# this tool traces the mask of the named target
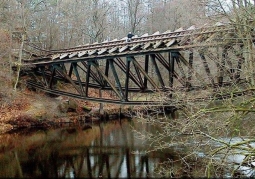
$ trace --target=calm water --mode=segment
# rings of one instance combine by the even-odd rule
[[[40,177],[44,177],[58,178],[62,177],[71,178],[96,178],[100,177],[113,178],[157,178],[161,176],[156,172],[160,163],[171,160],[178,160],[178,151],[162,151],[146,153],[145,151],[151,148],[142,140],[138,139],[136,135],[133,131],[133,127],[139,131],[145,130],[152,131],[155,129],[148,125],[126,120],[93,125],[90,128],[82,126],[76,127],[67,127],[59,129],[43,131],[38,131],[31,133],[17,133],[1,135],[0,138],[1,142],[0,166],[0,178],[7,177],[24,177],[29,178]],[[176,169],[182,169],[181,164],[176,163]]]
[[[160,178],[159,170],[166,177],[182,177],[186,176],[195,177],[205,177],[206,164],[202,162],[205,155],[204,151],[198,151],[195,155],[195,159],[189,159],[185,157],[190,147],[193,145],[194,141],[187,141],[184,146],[174,146],[166,150],[146,152],[151,149],[150,145],[138,136],[134,129],[145,136],[149,132],[155,133],[161,129],[147,124],[137,123],[135,119],[133,120],[110,121],[112,122],[90,125],[82,125],[74,127],[64,127],[60,129],[42,130],[37,130],[36,132],[24,131],[8,134],[0,135],[0,178],[61,178],[156,178]],[[234,167],[238,167],[240,172],[246,176],[255,176],[254,168],[244,165],[236,165],[243,162],[245,155],[239,154],[228,155],[229,162],[234,162]],[[231,143],[235,143],[243,139],[237,137],[232,139],[226,138],[221,139]],[[223,176],[230,177],[229,171],[225,167]],[[219,155],[214,158],[220,161],[224,156]],[[211,146],[218,146],[218,143],[211,143]],[[251,147],[255,147],[255,143],[251,143]],[[251,164],[255,165],[253,161]]]

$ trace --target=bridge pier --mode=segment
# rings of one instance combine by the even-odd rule
[[[172,91],[174,80],[174,70],[175,66],[174,68],[175,62],[174,64],[175,60],[174,59],[176,54],[171,52],[169,52],[169,67],[170,65],[169,74],[169,81],[170,93],[169,97],[172,98],[173,96]]]

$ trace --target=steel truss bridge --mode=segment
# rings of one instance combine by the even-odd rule
[[[208,26],[197,28],[194,25],[187,29],[180,28],[173,32],[167,31],[163,33],[157,32],[151,35],[145,34],[140,37],[134,37],[131,42],[126,42],[126,38],[119,40],[105,41],[101,43],[95,43],[66,49],[47,51],[30,44],[33,49],[39,51],[42,55],[35,55],[35,53],[28,58],[23,59],[23,67],[30,67],[25,68],[32,78],[27,82],[28,86],[59,95],[63,95],[101,103],[111,103],[129,105],[162,105],[162,101],[159,96],[163,94],[167,94],[168,98],[164,100],[164,104],[171,105],[171,100],[174,99],[173,93],[174,91],[203,89],[207,87],[212,87],[217,88],[242,82],[244,78],[242,71],[242,67],[244,63],[243,44],[241,40],[237,37],[235,29],[228,24],[218,23],[212,26]]]

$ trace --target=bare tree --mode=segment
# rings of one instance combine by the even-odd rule
[[[234,50],[235,55],[244,60],[244,68],[241,69],[247,81],[245,85],[241,87],[234,83],[231,87],[227,88],[219,87],[215,92],[219,94],[226,93],[230,95],[229,99],[203,101],[205,102],[185,101],[188,98],[199,94],[175,91],[172,95],[174,97],[176,108],[181,109],[172,113],[172,116],[160,115],[158,110],[148,106],[148,111],[155,112],[148,115],[138,111],[137,117],[142,121],[159,127],[156,134],[144,133],[140,131],[135,131],[142,139],[150,141],[155,150],[160,150],[172,148],[183,148],[186,152],[186,156],[180,159],[191,169],[187,176],[204,177],[222,177],[231,176],[233,177],[242,175],[247,176],[254,176],[253,163],[255,154],[253,149],[254,143],[254,126],[253,121],[255,100],[253,96],[247,96],[233,97],[231,94],[237,91],[253,91],[254,87],[254,20],[254,1],[242,0],[232,0],[230,4],[225,1],[215,0],[199,1],[200,3],[204,9],[205,15],[209,22],[218,21],[222,20],[235,30],[237,38],[242,45],[241,49]],[[162,165],[159,169],[163,175],[171,173],[171,176],[182,177],[179,171],[174,171],[174,161],[171,161],[168,166]],[[191,161],[203,163],[199,174],[195,173],[190,162]],[[159,94],[159,98],[163,101],[167,98],[168,94]],[[200,94],[207,93],[210,90],[203,90]],[[226,36],[226,42],[232,37]],[[236,58],[232,58],[232,63],[235,63]],[[228,69],[227,63],[222,68]],[[177,103],[180,98],[182,103]],[[175,117],[178,112],[179,118]],[[221,53],[225,55],[226,51]],[[215,60],[220,62],[220,59]]]
[[[237,35],[241,40],[244,45],[243,50],[245,62],[245,67],[244,69],[247,79],[253,87],[255,84],[254,79],[255,75],[254,66],[254,45],[252,37],[254,26],[254,17],[255,19],[254,11],[255,13],[254,5],[254,1],[248,0],[233,0],[229,1],[215,0],[203,0],[199,1],[206,7],[206,13],[211,20],[218,21],[220,18],[230,23],[236,30]]]
[[[120,2],[120,4],[122,12],[119,12],[122,14],[124,22],[125,22],[124,27],[126,30],[126,32],[131,31],[134,33],[137,33],[141,27],[141,25],[144,19],[145,19],[144,8],[145,3],[141,0],[124,0]]]
[[[205,19],[204,21],[198,20],[197,16],[201,15],[203,12],[197,1],[193,1],[183,0],[180,1],[174,0],[171,1],[151,1],[150,4],[150,9],[149,7],[150,12],[148,15],[148,25],[146,25],[150,27],[152,33],[159,30],[163,31],[170,30],[174,31],[175,30],[182,27],[185,28],[185,27],[189,27],[192,25],[200,25],[205,23]]]
[[[90,2],[91,10],[90,9],[89,12],[91,16],[90,17],[88,20],[87,29],[87,34],[90,38],[91,39],[91,43],[94,42],[98,42],[103,41],[103,40],[105,37],[105,31],[107,24],[106,14],[108,13],[109,9],[104,2],[102,2],[99,0],[93,0]]]

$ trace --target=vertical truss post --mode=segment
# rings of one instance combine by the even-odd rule
[[[169,72],[169,85],[171,89],[173,87],[174,77],[174,63],[175,65],[174,61],[176,60],[174,60],[176,53],[170,52],[169,53],[169,63],[170,67]]]
[[[69,71],[68,76],[71,77],[73,71],[73,67],[71,63],[70,65],[70,67]]]
[[[151,60],[155,68],[155,71],[158,77],[160,83],[163,89],[165,86],[165,85],[161,74],[155,59],[155,54],[152,54],[151,56]]]
[[[169,67],[170,65],[169,74],[169,86],[171,90],[172,90],[174,81],[174,58],[176,54],[177,53],[169,52],[169,57],[168,55],[169,59]],[[169,96],[171,99],[173,96],[172,92],[171,91],[171,94]]]
[[[51,67],[53,67],[51,77],[49,83],[49,88],[52,89],[54,78],[54,77],[56,73],[56,69],[54,65]]]
[[[146,55],[145,58],[145,71],[148,75],[149,67],[149,55]],[[145,75],[144,77],[144,90],[148,88],[148,81]]]
[[[105,76],[107,76],[108,78],[109,72],[109,63],[110,59],[106,59],[106,63],[105,72]],[[104,86],[107,86],[107,82],[108,81],[104,80]]]
[[[82,94],[80,95],[84,95],[85,94],[84,91],[80,77],[79,73],[77,69],[77,63],[75,62],[71,64],[73,66],[74,72],[75,74],[80,87],[81,91]]]
[[[136,58],[132,58],[132,61],[136,69],[137,67],[140,71],[148,80],[155,89],[156,91],[160,91],[158,86],[157,85],[153,80],[145,71],[142,67],[135,59]]]
[[[90,73],[91,71],[90,76],[91,78],[99,84],[101,84],[101,86],[103,86],[102,82],[100,80],[102,79],[99,79],[97,73],[96,73],[91,70]],[[84,61],[82,62],[81,62],[86,69],[88,69],[88,65],[87,64],[88,62],[85,63]],[[84,69],[83,71],[87,74],[87,73]]]
[[[134,66],[136,73],[137,77],[139,81],[140,86],[143,86],[143,81],[141,74],[139,70],[138,66],[134,65]],[[141,88],[143,89],[144,87]]]
[[[115,93],[116,93],[118,97],[122,100],[123,100],[123,97],[120,93],[116,88],[114,84],[110,81],[110,79],[106,76],[105,75],[102,69],[99,68],[98,64],[93,61],[91,61],[91,63],[95,68],[97,70],[98,76],[101,76],[102,78],[102,80],[100,80],[102,83],[103,80],[107,81],[107,82]],[[101,88],[103,85],[101,82]]]
[[[190,52],[189,55],[189,63],[188,74],[188,78],[186,83],[186,87],[189,88],[191,88],[191,84],[192,74],[193,69],[192,71],[193,65],[193,59],[194,55],[193,57],[193,52]]]
[[[104,83],[104,79],[101,73],[99,73],[98,76],[98,78],[100,82],[100,84],[103,84]],[[99,68],[100,65],[99,60],[94,60],[93,63],[95,65]],[[104,74],[103,73],[103,75],[104,75]]]
[[[131,57],[127,57],[126,60],[126,73],[125,88],[125,100],[128,101],[128,97],[129,83],[129,79],[130,67],[130,63],[133,59]]]
[[[42,72],[43,79],[45,84],[44,84],[48,89],[49,85],[47,81],[47,79],[45,73],[45,66],[41,66],[43,67],[39,67],[39,68]]]
[[[82,94],[82,90],[81,92],[80,87],[79,89],[75,83],[72,78],[67,75],[60,66],[56,65],[54,65],[54,67],[58,73],[62,76],[73,85],[73,86],[77,91],[79,94]]]
[[[71,78],[73,71],[73,67],[71,62],[70,64],[69,71],[68,72],[68,76]],[[67,78],[65,81],[66,82],[68,82]]]
[[[116,82],[119,89],[120,93],[123,99],[124,96],[121,85],[118,75],[113,62],[113,59],[109,59],[110,65],[113,73],[114,79],[115,77],[115,82]]]
[[[87,71],[86,78],[86,85],[85,92],[85,96],[88,97],[88,91],[89,83],[91,68],[92,62],[90,61],[88,61]]]
[[[219,66],[218,77],[218,82],[220,87],[224,86],[223,85],[223,78],[224,70],[223,69],[225,65],[226,56],[227,54],[226,55],[227,51],[227,50],[228,49],[224,48],[223,47],[222,56],[221,62]]]
[[[181,78],[180,81],[185,88],[186,86],[186,84],[187,78],[186,78],[184,70],[181,64],[181,62],[180,58],[181,60],[180,55],[179,53],[175,55],[175,59],[177,63],[177,65],[179,69],[181,74]]]

